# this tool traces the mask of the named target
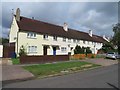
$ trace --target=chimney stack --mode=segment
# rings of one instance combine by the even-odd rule
[[[20,21],[20,10],[21,9],[17,8],[16,13],[16,20],[19,21]]]
[[[89,34],[92,38],[92,30],[89,30]]]
[[[63,29],[66,31],[68,31],[68,24],[66,23],[64,23]]]

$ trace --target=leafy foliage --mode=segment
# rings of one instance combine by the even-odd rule
[[[9,43],[9,39],[5,38],[0,38],[0,44],[4,44]]]
[[[113,39],[114,40],[112,40],[115,46],[116,44],[119,55],[120,53],[120,23],[119,23],[117,24],[113,27],[114,34]]]
[[[104,44],[103,45],[101,49],[104,53],[110,52],[114,52],[115,50],[112,44],[110,43],[112,42],[108,42]]]
[[[25,47],[23,45],[20,47],[19,56],[26,55],[27,55]]]
[[[81,49],[81,47],[77,45],[74,50],[74,54],[91,54],[92,52],[90,49],[90,47],[82,47]]]

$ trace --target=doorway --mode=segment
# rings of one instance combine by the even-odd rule
[[[53,47],[53,55],[56,55],[56,47]]]
[[[47,55],[47,46],[44,46],[43,49],[43,50],[44,53],[42,54]]]

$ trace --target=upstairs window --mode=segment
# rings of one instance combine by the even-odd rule
[[[66,42],[66,38],[64,37],[63,36],[63,41]]]
[[[73,39],[73,42],[76,43],[76,39]]]
[[[36,33],[30,32],[28,32],[27,35],[28,38],[36,38]]]
[[[77,43],[80,43],[80,40],[77,40]]]
[[[56,41],[57,41],[57,36],[53,36],[53,40]]]
[[[71,39],[68,39],[69,44],[71,41]]]
[[[85,44],[85,41],[82,42]]]
[[[43,35],[43,38],[47,40],[48,39],[48,35]]]

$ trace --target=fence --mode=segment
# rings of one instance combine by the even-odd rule
[[[12,58],[14,53],[15,53],[15,43],[10,44],[4,45],[3,46],[3,57],[6,58]]]
[[[45,63],[50,62],[63,61],[68,61],[69,59],[69,55],[54,55],[56,56],[52,55],[45,55],[43,56],[21,56],[20,59],[20,63],[23,64],[37,63]]]

